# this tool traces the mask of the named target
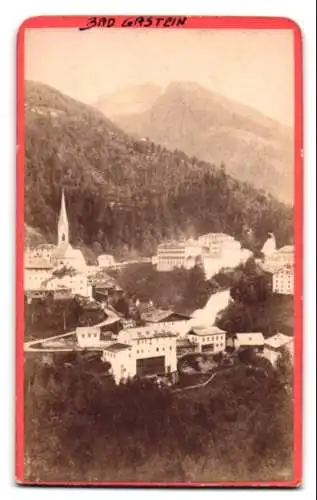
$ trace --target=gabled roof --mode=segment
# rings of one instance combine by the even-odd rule
[[[216,326],[212,325],[213,326],[203,327],[193,327],[190,333],[199,336],[208,336],[223,334],[227,333],[223,330],[222,330]]]
[[[244,346],[248,345],[252,346],[253,345],[263,345],[264,343],[264,337],[262,333],[258,332],[245,332],[241,333],[236,333],[236,337],[238,341],[239,344]]]
[[[273,349],[278,349],[292,342],[293,342],[293,337],[291,337],[282,333],[278,333],[266,339],[265,340],[264,345]]]
[[[72,259],[73,258],[84,260],[83,254],[82,253],[80,249],[76,249],[72,247],[70,243],[64,242],[62,242],[54,251],[52,256],[56,259],[61,259],[68,258]]]
[[[174,315],[179,316],[183,319],[190,319],[190,317],[173,311],[174,310],[167,310],[155,309],[155,308],[144,312],[142,315],[142,320],[155,323],[159,322],[163,322],[167,320],[170,317]]]

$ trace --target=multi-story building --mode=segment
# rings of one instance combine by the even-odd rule
[[[281,333],[278,333],[264,340],[264,345],[263,356],[267,358],[271,362],[274,367],[282,354],[284,349],[288,351],[290,355],[291,360],[293,360],[293,337],[288,336]]]
[[[191,240],[176,242],[171,242],[173,241],[163,243],[158,246],[157,256],[152,258],[152,263],[157,265],[157,271],[170,271],[174,269],[183,267],[189,269],[195,266],[199,257],[201,256],[203,250],[196,240],[190,239]]]
[[[196,345],[196,352],[206,352],[215,353],[223,351],[226,349],[226,332],[222,330],[215,326],[210,326],[208,327],[193,327],[188,334],[188,338],[192,344]]]
[[[47,280],[42,283],[42,288],[49,291],[55,291],[61,289],[67,289],[71,290],[72,295],[76,295],[92,298],[92,288],[86,275],[74,269],[62,269],[50,275],[50,276]]]
[[[273,292],[277,294],[290,295],[294,294],[294,264],[288,264],[273,273]]]
[[[231,236],[224,233],[209,233],[204,235],[203,235],[198,238],[198,244],[202,247],[207,247],[210,253],[215,257],[221,257],[224,252],[234,252],[240,250],[241,246],[240,242],[236,240]]]
[[[269,271],[273,272],[287,265],[294,265],[294,245],[286,245],[275,251],[265,256],[264,263],[265,268]]]
[[[175,268],[184,267],[185,263],[186,253],[186,246],[184,242],[167,242],[159,245],[157,252],[157,271],[169,271]]]
[[[178,338],[184,338],[190,330],[191,326],[190,321],[191,317],[183,314],[177,313],[171,310],[160,310],[152,308],[152,309],[145,311],[141,314],[141,318],[143,322],[150,326],[154,326],[156,324],[160,325],[160,327],[168,329],[173,333],[177,335]]]
[[[31,291],[40,290],[42,283],[50,277],[52,272],[52,266],[48,260],[37,257],[37,258],[30,259],[25,263],[24,270],[24,291]]]
[[[143,327],[133,328],[122,330],[118,333],[117,342],[104,349],[102,357],[103,361],[111,363],[111,372],[117,384],[122,380],[136,376],[141,376],[167,374],[175,375],[177,371],[176,342],[176,335],[164,326],[157,325]]]
[[[197,240],[191,240],[180,242],[170,242],[159,245],[157,255],[152,261],[156,263],[158,271],[169,271],[176,267],[183,267],[188,270],[193,267],[199,262],[201,263],[208,279],[221,270],[221,268],[233,268],[247,260],[253,254],[249,250],[241,249],[241,244],[231,236],[223,233],[211,233],[200,236]]]
[[[56,247],[52,244],[41,244],[35,247],[26,247],[24,254],[24,267],[32,267],[33,264],[39,261],[46,261],[51,264],[53,252]]]

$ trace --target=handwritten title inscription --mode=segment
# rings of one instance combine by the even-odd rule
[[[137,17],[130,17],[122,19],[123,18],[118,19],[114,17],[92,17],[88,18],[86,25],[78,29],[82,31],[94,28],[129,27],[147,28],[151,27],[162,28],[167,28],[183,26],[186,25],[187,17],[176,17],[160,16],[162,17],[154,16],[148,16],[144,17],[141,16]]]

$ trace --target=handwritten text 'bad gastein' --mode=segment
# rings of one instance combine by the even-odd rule
[[[114,17],[89,17],[85,26],[78,28],[82,31],[94,28],[128,27],[147,28],[151,27],[162,28],[167,28],[183,26],[186,25],[187,17],[164,17],[150,16],[144,17],[141,16],[137,17],[123,18],[118,19]]]

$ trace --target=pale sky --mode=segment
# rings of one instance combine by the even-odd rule
[[[163,87],[172,81],[190,81],[195,82],[229,98],[251,106],[264,114],[293,127],[294,101],[294,64],[293,33],[289,30],[196,30],[190,29],[164,30],[94,29],[82,32],[71,28],[58,29],[54,28],[44,29],[26,29],[25,50],[25,78],[45,83],[85,103],[94,102],[102,95],[130,84],[152,83]]]

